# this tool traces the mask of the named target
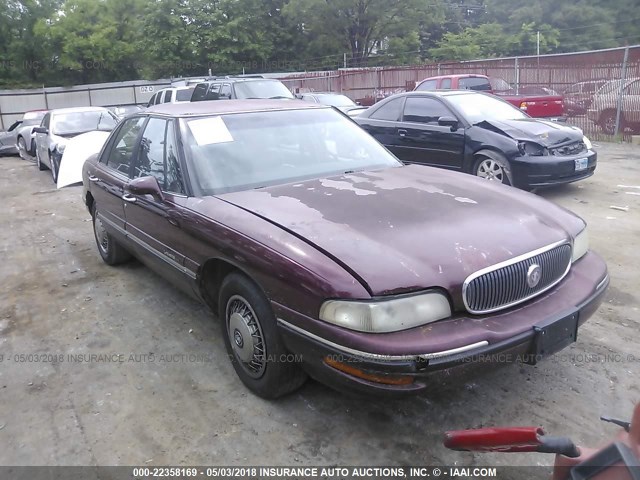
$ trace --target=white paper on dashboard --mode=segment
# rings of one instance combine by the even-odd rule
[[[200,146],[205,145],[221,143],[233,142],[234,140],[224,121],[219,115],[215,117],[211,117],[189,121],[188,124],[196,142]]]

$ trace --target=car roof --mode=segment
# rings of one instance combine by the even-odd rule
[[[145,110],[143,113],[151,113],[177,117],[212,115],[268,111],[279,111],[326,108],[327,109],[332,107],[297,100],[279,99],[248,99],[246,100],[216,100],[196,102],[189,102],[174,104],[167,103],[155,105]]]
[[[420,96],[429,95],[443,97],[459,95],[467,95],[484,94],[484,92],[477,91],[464,89],[454,90],[445,89],[443,90],[435,90],[415,91],[400,93],[393,96]]]
[[[263,81],[280,82],[280,80],[271,78],[255,77],[226,77],[224,78],[220,78],[202,81],[197,83],[200,84],[227,83],[240,82]]]
[[[470,74],[460,74],[442,75],[438,76],[428,77],[422,80],[421,82],[427,80],[432,80],[448,78],[463,78],[461,77],[468,78],[487,78],[489,77],[483,74],[478,74],[472,73]]]
[[[75,107],[65,108],[53,109],[48,112],[52,114],[71,113],[77,113],[95,111],[101,111],[105,110],[108,111],[108,109],[104,107],[98,106],[90,106],[88,107]]]

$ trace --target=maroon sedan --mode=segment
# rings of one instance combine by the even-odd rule
[[[408,393],[426,389],[429,372],[457,366],[497,353],[522,353],[531,364],[575,341],[578,328],[595,311],[609,282],[603,259],[589,250],[585,222],[571,213],[532,194],[458,173],[416,165],[405,166],[348,118],[331,108],[295,101],[247,100],[158,105],[124,120],[115,128],[101,152],[84,165],[84,199],[92,215],[98,251],[107,264],[121,263],[133,255],[217,312],[230,358],[241,380],[257,395],[274,398],[297,389],[309,375],[335,387],[382,393]]]

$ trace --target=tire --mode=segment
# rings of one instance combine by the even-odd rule
[[[486,150],[482,150],[475,155],[477,159],[474,165],[473,174],[481,178],[484,178],[489,181],[499,182],[506,185],[513,185],[510,166],[508,160],[501,154],[497,152]]]
[[[27,150],[26,143],[23,137],[19,136],[17,141],[18,149],[18,153],[21,158],[25,160],[29,159],[28,158],[27,156],[29,152]]]
[[[47,169],[47,167],[43,164],[42,163],[40,159],[40,156],[37,150],[36,151],[36,163],[39,170],[39,171],[43,171]]]
[[[98,251],[104,262],[110,265],[117,265],[130,260],[131,256],[106,230],[102,222],[97,216],[97,210],[94,204],[92,208],[92,220],[94,235],[98,249]]]
[[[235,371],[247,388],[262,398],[274,399],[295,391],[306,381],[307,375],[298,363],[294,362],[286,348],[277,330],[276,320],[268,301],[259,288],[245,276],[239,273],[233,272],[226,276],[221,286],[219,296],[219,317],[221,321],[225,345]]]
[[[50,170],[51,170],[52,177],[54,184],[57,184],[58,175],[59,171],[59,165],[57,165],[55,161],[52,157],[50,153],[49,154],[49,162],[51,166]]]
[[[610,135],[615,135],[616,114],[616,110],[606,110],[600,117],[599,124],[605,134]],[[618,131],[620,133],[624,132],[625,127],[623,115],[621,113],[620,118],[619,127]]]

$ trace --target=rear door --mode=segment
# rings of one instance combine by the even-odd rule
[[[402,160],[400,147],[399,143],[398,128],[404,102],[404,97],[396,97],[377,107],[370,107],[376,109],[366,118],[358,116],[354,119],[357,123],[399,158]]]
[[[438,98],[413,96],[407,98],[404,107],[402,121],[398,129],[399,157],[406,162],[456,169],[462,169],[465,137],[464,129],[460,126],[453,132],[451,126],[442,126],[438,124],[439,118],[444,117],[456,118],[452,111],[442,102]]]
[[[124,206],[127,236],[134,242],[137,252],[147,263],[173,283],[191,293],[191,286],[196,273],[184,268],[185,250],[189,242],[187,234],[181,226],[186,213],[182,205],[186,197],[185,183],[179,159],[175,120],[151,117],[145,127],[132,169],[132,178],[151,176],[155,177],[163,193],[163,198],[155,198],[150,195],[134,195],[127,192],[125,185]]]
[[[123,202],[124,187],[129,180],[130,171],[139,136],[147,117],[134,117],[123,121],[105,149],[98,162],[90,167],[87,172],[91,185],[91,193],[94,199],[96,208],[102,220],[109,226],[110,230],[124,237],[125,232],[125,218]]]

